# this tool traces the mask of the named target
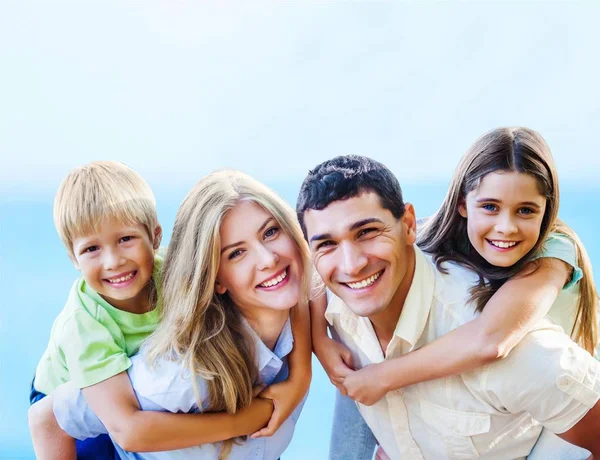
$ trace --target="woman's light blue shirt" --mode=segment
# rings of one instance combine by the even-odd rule
[[[168,411],[175,413],[199,412],[188,370],[183,368],[180,362],[162,359],[152,367],[146,363],[143,349],[139,354],[131,358],[133,364],[127,371],[142,410]],[[64,431],[76,439],[86,439],[108,431],[88,405],[80,390],[67,383],[57,388],[54,394],[54,413],[59,424]],[[288,318],[272,352],[248,325],[255,343],[257,364],[259,374],[257,384],[262,383],[269,385],[286,379],[289,372],[287,357],[293,347],[293,338],[290,322]],[[253,439],[234,445],[229,459],[251,459],[276,460],[281,456],[291,441],[295,426],[303,406],[303,401],[273,436]],[[221,443],[215,443],[173,451],[136,453],[126,451],[115,444],[121,458],[128,459],[161,460],[166,459],[217,459]],[[208,388],[204,379],[196,375],[201,401],[208,401]]]

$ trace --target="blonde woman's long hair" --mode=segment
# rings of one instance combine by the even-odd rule
[[[462,158],[455,172],[447,194],[439,210],[425,224],[418,243],[422,250],[433,255],[437,268],[444,272],[442,264],[446,261],[456,262],[480,274],[480,283],[472,291],[472,299],[481,310],[494,293],[512,276],[518,273],[542,248],[550,232],[564,233],[574,241],[577,252],[577,263],[584,275],[579,283],[579,297],[573,329],[570,333],[573,340],[593,355],[598,342],[598,295],[595,285],[590,260],[584,247],[575,232],[557,217],[560,198],[557,171],[549,148],[542,136],[534,130],[520,127],[516,128],[501,128],[488,132],[478,139]],[[477,188],[485,175],[497,171],[514,171],[535,177],[540,192],[547,200],[538,240],[528,254],[511,267],[496,267],[487,262],[471,245],[467,232],[467,219],[459,214],[458,207],[466,198],[467,194]]]
[[[160,357],[181,360],[192,376],[199,375],[207,381],[209,398],[206,410],[234,413],[251,404],[253,383],[257,373],[254,357],[254,345],[247,334],[240,312],[226,294],[216,294],[215,287],[221,252],[220,231],[224,216],[242,200],[256,203],[275,218],[284,232],[294,240],[302,259],[304,271],[300,302],[308,303],[310,281],[312,272],[308,249],[292,208],[274,192],[264,185],[241,172],[227,170],[212,173],[201,180],[187,195],[179,209],[164,264],[163,285],[160,294],[162,308],[160,325],[148,341],[148,358],[153,363]],[[231,450],[233,441],[225,441],[218,458],[226,458]],[[204,407],[200,399],[196,379],[191,378],[198,405]]]

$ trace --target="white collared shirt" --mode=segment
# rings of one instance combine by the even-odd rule
[[[199,412],[188,369],[183,367],[180,361],[161,359],[153,367],[146,361],[143,347],[139,354],[132,357],[132,366],[127,370],[141,409],[146,410],[167,411],[175,413]],[[94,437],[107,432],[105,427],[88,405],[80,390],[69,383],[58,386],[53,395],[54,414],[61,428],[72,437],[79,439]],[[272,352],[249,326],[248,327],[255,344],[258,373],[257,383],[272,384],[286,379],[288,375],[287,355],[293,350],[293,337],[289,317]],[[234,445],[229,460],[275,460],[279,458],[291,441],[295,426],[303,406],[304,400],[280,427],[273,436],[254,439],[249,438],[244,442]],[[220,449],[220,442],[173,451],[136,453],[125,451],[119,446],[114,444],[121,458],[150,460],[173,459],[217,459]],[[208,388],[204,379],[196,375],[200,398],[204,406],[208,401]]]
[[[551,321],[545,319],[537,325],[505,359],[466,374],[421,383],[391,392],[373,406],[358,405],[361,414],[388,455],[393,459],[518,459],[527,457],[544,426],[554,433],[562,433],[573,427],[600,400],[600,363],[576,345]],[[326,311],[326,317],[338,337],[352,352],[355,365],[361,367],[405,354],[430,342],[476,317],[475,307],[469,303],[469,288],[477,282],[477,276],[472,272],[454,264],[445,264],[449,274],[441,274],[427,257],[415,246],[416,262],[414,278],[393,336],[384,356],[369,319],[355,315],[339,298],[333,296]]]

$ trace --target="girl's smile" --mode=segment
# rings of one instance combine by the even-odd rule
[[[546,206],[546,199],[539,191],[536,179],[528,174],[504,171],[499,171],[485,175],[476,189],[469,193],[464,201],[459,206],[459,213],[467,219],[467,231],[470,242],[477,252],[492,265],[500,267],[510,267],[526,255],[537,243]]]

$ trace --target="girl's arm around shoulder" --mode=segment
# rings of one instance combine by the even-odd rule
[[[140,452],[174,450],[222,441],[252,433],[264,426],[270,418],[273,408],[271,401],[257,398],[247,407],[234,414],[224,413],[200,413],[188,414],[141,410],[126,371],[99,383],[81,390],[90,407],[102,422],[117,444],[127,451]]]
[[[542,258],[529,263],[519,273],[504,284],[489,300],[480,316],[419,349],[408,354],[379,364],[368,366],[346,377],[344,384],[349,396],[363,404],[372,405],[384,396],[387,392],[420,382],[465,373],[504,357],[518,344],[535,323],[547,314],[571,274],[572,267],[561,260],[553,258]]]

